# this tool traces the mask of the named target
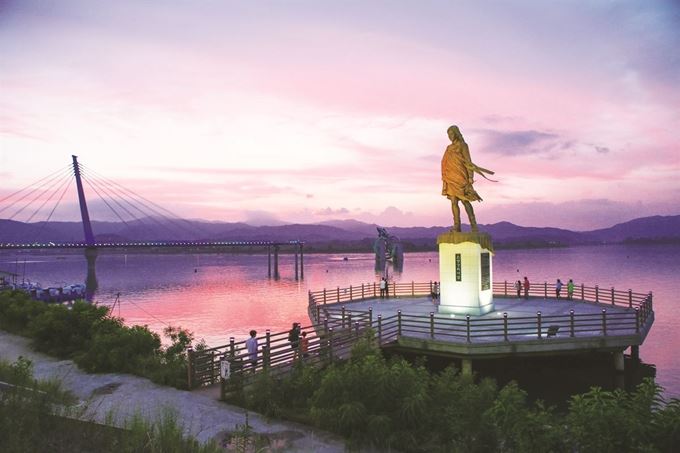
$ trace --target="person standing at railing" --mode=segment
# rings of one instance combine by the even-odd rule
[[[382,277],[380,281],[380,298],[384,298],[386,294],[386,291],[387,283],[384,277]]]
[[[296,322],[292,324],[292,328],[289,332],[288,339],[290,346],[293,351],[293,361],[299,357],[300,335],[300,331],[301,331],[299,323]]]
[[[247,339],[245,344],[248,352],[248,357],[251,369],[254,372],[256,368],[257,364],[258,345],[258,341],[256,337],[257,333],[255,330],[250,330],[250,338]]]
[[[567,295],[569,300],[572,300],[573,298],[574,287],[574,283],[572,279],[569,279],[567,286]]]
[[[522,282],[519,280],[518,279],[515,283],[515,288],[517,295],[518,300],[521,296],[522,286]]]
[[[523,286],[524,290],[524,298],[527,299],[529,298],[530,283],[527,277],[525,275],[524,280]]]
[[[307,337],[307,332],[302,331],[300,341],[300,353],[303,358],[309,357],[308,356],[309,341]]]
[[[559,299],[560,299],[561,294],[561,290],[563,286],[563,284],[559,278],[558,278],[556,282],[555,288],[556,298]]]

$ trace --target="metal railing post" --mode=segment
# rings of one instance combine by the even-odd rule
[[[377,318],[378,328],[378,340],[379,346],[382,342],[382,315],[379,314]]]
[[[415,296],[415,289],[414,282],[412,279],[411,289],[412,294],[410,295]]]
[[[433,340],[434,338],[434,312],[430,312],[430,316],[429,314],[430,320],[430,336]]]
[[[398,310],[397,313],[397,328],[398,326],[397,333],[398,337],[401,337],[402,327],[402,314],[401,310]]]
[[[271,332],[268,328],[265,333],[266,339],[266,347],[267,347],[269,351],[271,347]]]
[[[352,291],[353,289],[351,284],[349,287],[349,296],[351,302],[353,300]]]
[[[466,315],[466,337],[467,343],[470,343],[471,339],[471,335],[470,316],[468,315]]]
[[[346,311],[344,304],[341,308],[341,325],[344,330],[345,325],[345,321]]]
[[[362,282],[361,289],[361,298],[362,300],[365,299],[364,285]]]
[[[611,289],[611,305],[615,305],[615,290],[613,286]]]
[[[540,311],[537,312],[537,316],[538,338],[541,339],[542,339],[542,316]]]
[[[508,290],[507,281],[506,279],[504,282],[504,294],[507,298],[508,293],[507,288]]]
[[[507,312],[504,312],[503,315],[503,319],[504,337],[504,341],[508,341],[508,316]]]
[[[636,333],[638,333],[639,335],[640,329],[640,312],[639,307],[635,307],[635,323]]]
[[[548,294],[548,287],[547,282],[544,282],[544,298],[547,298]]]
[[[602,309],[602,327],[603,335],[605,336],[607,335],[607,331],[606,314],[606,309]]]
[[[369,327],[372,328],[373,324],[373,311],[372,307],[369,307]]]
[[[632,308],[632,291],[630,288],[628,291],[628,296],[629,308]]]
[[[270,354],[270,350],[269,346],[266,345],[262,347],[263,361],[263,368],[267,370],[270,366],[271,355]]]
[[[340,302],[340,289],[338,285],[336,292],[337,303],[338,302]]]
[[[599,288],[597,284],[595,287],[595,302],[598,303],[599,303]]]
[[[229,354],[231,358],[235,357],[235,339],[234,337],[230,337],[229,342],[229,348],[230,352]]]
[[[355,327],[354,331],[355,337],[358,337],[359,335],[359,321],[357,321],[356,320],[354,328]]]
[[[320,317],[320,310],[321,310],[319,305],[316,305],[316,324],[320,323],[321,318]]]
[[[352,313],[350,310],[347,315],[348,327],[351,331],[352,325]]]
[[[570,337],[574,337],[575,336],[574,319],[574,310],[570,310]]]
[[[373,286],[373,297],[376,297],[376,284],[374,281]]]
[[[323,291],[323,303],[325,306],[327,299],[326,292],[326,288],[324,288]]]

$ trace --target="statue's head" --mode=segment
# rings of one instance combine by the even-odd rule
[[[448,136],[452,142],[456,140],[457,139],[462,139],[462,135],[457,125],[453,125],[448,128],[447,132]]]

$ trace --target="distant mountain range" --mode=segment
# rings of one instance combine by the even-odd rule
[[[308,250],[371,250],[373,241],[377,236],[376,225],[353,220],[330,221],[317,224],[288,224],[273,226],[254,226],[243,223],[229,223],[192,220],[172,220],[157,218],[145,218],[134,222],[91,222],[97,241],[198,240],[222,240],[226,241],[255,240],[273,240],[284,241],[297,239],[305,242]],[[519,226],[508,222],[480,225],[480,230],[491,234],[496,248],[563,247],[577,245],[632,242],[663,242],[680,243],[680,215],[643,217],[615,225],[609,228],[580,232],[557,228]],[[83,230],[80,222],[24,223],[10,220],[0,220],[0,243],[17,242],[66,242],[83,240]],[[451,227],[387,227],[388,232],[399,237],[407,250],[432,250],[436,248],[436,237]]]

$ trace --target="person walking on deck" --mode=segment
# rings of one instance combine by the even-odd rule
[[[556,282],[555,288],[556,298],[559,299],[560,299],[561,294],[561,290],[563,286],[563,284],[559,278],[558,278]]]
[[[527,299],[529,298],[530,283],[527,277],[525,275],[524,280],[523,286],[524,292],[524,298]]]
[[[572,279],[569,279],[567,286],[567,296],[569,300],[572,300],[573,298],[574,287],[574,283]]]
[[[517,295],[518,300],[521,296],[522,286],[522,282],[519,280],[518,279],[515,283],[515,288]]]
[[[254,372],[257,366],[258,344],[258,341],[256,337],[257,333],[255,330],[251,330],[249,334],[250,334],[250,338],[247,339],[245,343],[248,353],[248,360],[250,364],[251,371]]]

